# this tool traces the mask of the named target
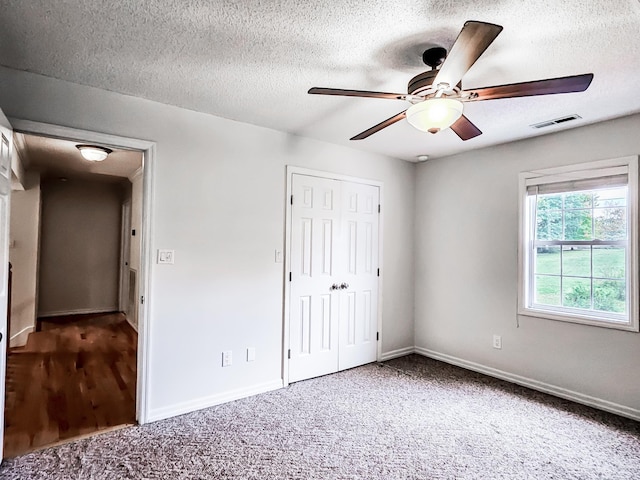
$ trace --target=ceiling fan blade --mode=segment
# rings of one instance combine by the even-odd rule
[[[435,79],[432,85],[436,86],[440,83],[447,83],[451,87],[455,87],[460,81],[464,75],[484,52],[502,30],[503,26],[483,22],[473,21],[467,21],[450,50]]]
[[[463,101],[476,101],[507,98],[577,92],[585,91],[589,86],[593,78],[593,73],[579,75],[571,76],[527,82],[518,83],[473,89],[463,92]],[[464,98],[465,94],[469,97]]]
[[[405,118],[406,114],[406,110],[399,113],[370,128],[351,138],[350,140],[360,140],[366,138],[371,135]]]
[[[465,141],[481,135],[482,131],[465,116],[463,114],[450,128],[459,136],[461,140]]]
[[[350,90],[330,88],[313,87],[307,92],[310,94],[331,95],[356,97],[377,98],[385,99],[406,100],[407,94],[392,93],[355,90]]]

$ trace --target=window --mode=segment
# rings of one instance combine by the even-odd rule
[[[627,157],[622,159],[610,160],[523,173],[520,177],[521,211],[519,283],[519,314],[629,330],[638,331],[638,293],[637,230],[638,172],[637,157]]]

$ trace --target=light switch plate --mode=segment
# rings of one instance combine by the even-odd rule
[[[158,251],[157,263],[160,264],[174,264],[174,250],[160,249]]]
[[[275,262],[278,263],[283,263],[283,252],[284,251],[276,249],[278,250],[275,250]]]

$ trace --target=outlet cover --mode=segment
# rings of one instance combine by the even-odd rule
[[[493,348],[497,349],[501,349],[502,347],[502,343],[501,336],[499,335],[493,335]]]
[[[251,362],[255,361],[256,357],[256,351],[255,347],[248,347],[247,350],[247,362]]]

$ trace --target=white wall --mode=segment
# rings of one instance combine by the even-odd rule
[[[640,364],[640,334],[615,330],[528,317],[517,318],[518,173],[526,170],[640,154],[640,115],[427,162],[418,166],[416,210],[416,345],[423,353],[450,356],[449,360],[477,368],[497,369],[513,379],[640,418],[640,384],[637,369]],[[503,350],[492,349],[492,334],[502,335]]]
[[[38,315],[45,316],[112,311],[118,311],[120,235],[122,187],[117,184],[73,179],[63,182],[56,178],[42,181],[42,211]]]
[[[0,67],[0,106],[8,116],[149,140],[158,142],[153,184],[154,191],[151,242],[153,255],[158,248],[175,249],[175,265],[153,265],[151,273],[150,318],[150,418],[159,418],[227,399],[281,385],[282,336],[283,264],[274,263],[274,250],[284,248],[285,168],[288,164],[384,181],[383,345],[384,352],[413,346],[413,237],[415,168],[413,164],[174,107]],[[234,364],[224,369],[220,366],[222,350],[234,351]],[[247,364],[244,353],[247,346],[256,347],[257,361]]]
[[[31,172],[24,178],[24,186],[25,190],[13,191],[11,196],[10,239],[11,246],[9,252],[10,261],[12,265],[11,320],[11,332],[10,347],[24,346],[30,333],[34,331],[37,313],[37,278],[41,198],[39,173]]]

